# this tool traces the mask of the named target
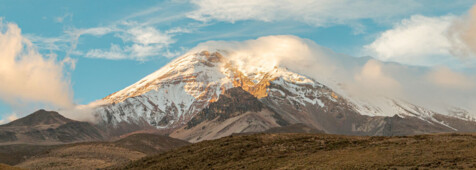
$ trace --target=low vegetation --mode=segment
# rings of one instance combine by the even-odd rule
[[[407,169],[462,168],[476,168],[476,135],[468,134],[444,134],[397,137],[362,137],[316,134],[255,134],[249,135],[232,136],[210,141],[206,141],[187,146],[161,154],[143,158],[116,169],[376,169],[380,168],[389,169]]]
[[[134,134],[113,142],[88,142],[60,145],[8,145],[0,146],[0,163],[3,163],[26,169],[91,169],[104,168],[112,166],[119,166],[130,161],[137,160],[148,155],[153,155],[167,151],[171,149],[190,144],[188,142],[164,136],[149,134]]]
[[[13,167],[0,163],[0,169],[14,169],[18,168],[33,169],[187,169],[476,169],[476,134],[442,134],[407,136],[385,137],[347,136],[338,135],[318,134],[263,133],[261,134],[243,134],[230,136],[215,140],[205,141],[189,145],[187,142],[163,136],[143,134],[137,134],[112,142],[92,142],[53,146],[43,146],[35,151],[32,145],[16,145],[11,148],[2,145],[5,152],[10,149],[15,157],[19,158],[29,147],[39,155],[29,157],[25,156],[23,160],[10,160],[22,162]],[[15,147],[24,148],[14,152]],[[5,154],[2,159],[7,158]]]

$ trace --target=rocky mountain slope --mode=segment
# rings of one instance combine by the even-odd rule
[[[302,124],[328,133],[356,135],[382,135],[386,136],[444,132],[476,132],[476,119],[463,109],[455,109],[446,113],[440,113],[398,99],[384,98],[378,103],[368,103],[348,96],[338,87],[324,85],[310,78],[277,65],[267,64],[251,64],[228,57],[227,52],[218,50],[214,52],[205,51],[185,54],[162,68],[130,86],[106,97],[102,101],[103,105],[95,108],[100,126],[110,130],[115,136],[143,129],[158,129],[175,137],[195,142],[203,140],[212,139],[236,133],[263,131],[272,128],[295,124]]]
[[[39,110],[23,118],[21,118],[4,125],[0,125],[0,145],[15,144],[57,144],[78,142],[103,140],[109,137],[99,129],[90,123],[75,121],[64,117],[56,112],[41,110]]]
[[[215,139],[237,133],[262,132],[271,128],[285,126],[289,124],[281,118],[279,114],[262,103],[255,97],[249,93],[238,87],[227,90],[222,94],[218,100],[212,103],[194,116],[185,126],[174,131],[170,135],[171,137],[183,139],[193,142],[200,141],[204,139]]]

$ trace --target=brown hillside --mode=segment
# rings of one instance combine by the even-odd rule
[[[107,135],[90,123],[76,121],[66,118],[58,113],[53,111],[39,110],[25,117],[16,120],[4,125],[0,125],[0,145],[25,144],[40,145],[48,145],[80,142],[91,141],[99,141],[107,139]]]
[[[0,170],[24,170],[21,168],[15,167],[0,163]]]
[[[130,161],[139,159],[148,155],[156,154],[164,152],[174,148],[190,144],[188,142],[164,136],[149,134],[135,134],[113,142],[91,142],[62,145],[58,145],[54,148],[45,151],[24,161],[16,166],[28,169],[92,169],[103,168],[115,165],[126,163]],[[17,153],[17,155],[21,155],[21,153]]]
[[[400,169],[423,168],[429,169],[440,168],[476,168],[476,135],[464,134],[453,134],[423,135],[404,137],[361,137],[315,134],[256,134],[244,136],[232,136],[210,141],[205,141],[184,147],[162,154],[141,159],[127,165],[120,169],[376,169],[380,168],[389,169],[395,168]]]

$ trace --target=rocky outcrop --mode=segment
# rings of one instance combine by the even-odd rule
[[[207,108],[205,108],[197,114],[188,122],[186,129],[189,129],[205,121],[210,121],[216,119],[221,122],[230,118],[238,116],[247,112],[260,112],[265,106],[255,97],[241,88],[233,88],[228,90],[220,96],[219,100],[210,104]]]
[[[215,139],[237,133],[245,133],[262,132],[271,128],[285,126],[289,124],[281,116],[261,102],[258,98],[239,87],[235,87],[225,91],[216,102],[210,103],[210,105],[198,113],[182,128],[173,131],[170,135],[172,137],[187,140],[193,142]]]

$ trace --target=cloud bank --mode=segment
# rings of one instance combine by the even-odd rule
[[[40,103],[51,106],[64,108],[73,106],[73,95],[69,80],[64,74],[63,66],[74,63],[75,61],[69,58],[58,62],[54,54],[47,57],[41,56],[30,41],[22,36],[20,28],[16,25],[11,23],[6,23],[0,22],[0,99],[11,105],[15,109],[24,109],[26,103]]]
[[[371,102],[378,102],[384,97],[399,99],[445,113],[450,106],[465,108],[470,111],[474,111],[476,107],[473,102],[476,101],[476,78],[473,73],[458,72],[446,67],[412,67],[395,63],[382,62],[371,58],[357,58],[336,53],[326,48],[322,47],[310,40],[292,36],[282,35],[284,36],[268,36],[242,42],[236,41],[211,41],[200,44],[190,51],[195,52],[203,50],[218,51],[225,51],[232,60],[240,66],[249,69],[256,69],[262,67],[269,70],[276,66],[282,66],[294,71],[308,76],[324,84],[345,95]]]
[[[472,8],[467,15],[455,21],[449,31],[450,39],[453,45],[453,52],[458,56],[466,58],[476,58],[476,5],[472,7]]]

